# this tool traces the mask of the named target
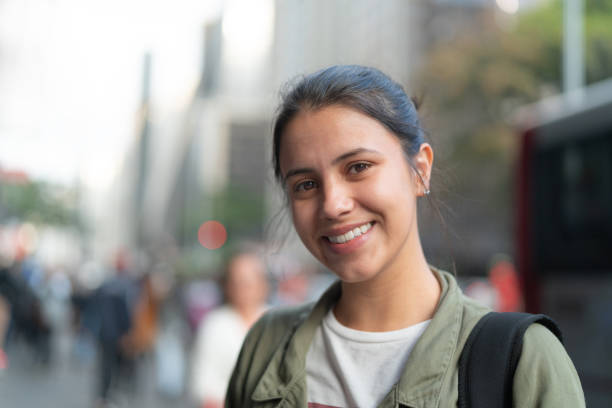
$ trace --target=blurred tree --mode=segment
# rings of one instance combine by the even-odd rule
[[[178,234],[181,238],[180,242],[185,246],[198,245],[198,229],[205,221],[215,220],[224,225],[227,231],[227,244],[222,247],[221,252],[230,247],[235,243],[245,239],[258,240],[262,238],[262,234],[264,219],[264,202],[262,194],[235,185],[231,185],[213,194],[202,194],[199,198],[185,204]]]
[[[455,210],[455,216],[451,224],[460,235],[469,230],[469,238],[457,243],[456,253],[470,254],[471,260],[480,263],[486,262],[483,252],[496,250],[512,253],[513,162],[518,139],[509,121],[512,111],[519,106],[559,92],[562,82],[561,61],[562,39],[562,0],[553,0],[515,16],[504,15],[495,9],[488,9],[472,16],[470,21],[452,37],[431,44],[419,77],[419,82],[424,84],[428,103],[424,120],[434,139],[440,165],[446,176],[452,175],[453,193],[438,191],[442,200]],[[592,83],[612,76],[612,0],[587,0],[585,12],[585,35],[586,81]]]
[[[179,242],[186,252],[202,253],[202,248],[198,242],[198,229],[205,221],[215,220],[224,225],[227,231],[227,241],[222,247],[215,251],[217,255],[209,260],[214,263],[220,261],[234,245],[246,240],[262,240],[264,220],[264,199],[262,194],[249,189],[234,185],[230,185],[214,194],[201,194],[198,199],[193,199],[185,204],[178,227]],[[185,265],[180,269],[186,274],[202,272],[202,259],[195,255],[190,265]]]
[[[585,26],[586,44],[586,67],[587,83],[593,83],[607,78],[612,76],[612,0],[591,0],[586,2],[586,22]]]
[[[81,223],[76,207],[77,193],[73,190],[68,188],[37,181],[21,183],[0,183],[0,199],[1,219],[17,218],[22,221],[27,221],[37,224],[81,227]]]

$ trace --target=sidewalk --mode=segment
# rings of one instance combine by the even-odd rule
[[[95,358],[79,359],[71,352],[72,340],[69,335],[65,334],[54,342],[52,360],[48,367],[34,362],[30,351],[22,344],[14,344],[7,353],[9,358],[9,368],[0,372],[0,407],[5,408],[37,407],[54,408],[95,408],[94,395],[96,380]],[[149,359],[140,367],[137,390],[131,390],[133,395],[118,396],[112,408],[194,408],[185,398],[169,399],[159,395],[155,389],[155,362]]]

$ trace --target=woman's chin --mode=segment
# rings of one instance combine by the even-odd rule
[[[360,283],[368,281],[375,277],[377,274],[376,272],[370,269],[359,267],[361,268],[351,268],[345,267],[343,268],[335,268],[337,269],[330,268],[335,275],[344,283]]]

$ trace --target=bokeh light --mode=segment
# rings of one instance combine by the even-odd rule
[[[217,221],[205,221],[200,227],[198,231],[198,239],[201,245],[208,249],[217,249],[224,245],[226,241],[227,237],[227,233],[226,229],[223,224]]]

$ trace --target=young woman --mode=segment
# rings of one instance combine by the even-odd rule
[[[425,141],[414,105],[399,85],[376,69],[358,66],[334,66],[304,77],[285,94],[274,126],[273,161],[276,178],[285,192],[295,228],[306,248],[339,278],[316,303],[293,309],[273,310],[260,319],[247,336],[229,386],[226,403],[227,407],[455,407],[457,403],[457,364],[463,345],[473,326],[488,311],[463,296],[453,276],[428,265],[419,238],[416,200],[428,194],[434,151]],[[516,407],[584,407],[584,398],[575,369],[557,338],[541,325],[532,325],[525,334],[523,352],[514,380],[514,402]]]

